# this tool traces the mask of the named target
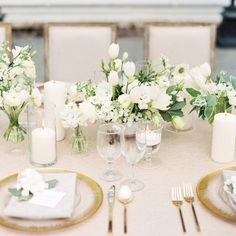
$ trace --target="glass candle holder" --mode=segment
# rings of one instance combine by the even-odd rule
[[[50,122],[47,122],[47,118],[45,121],[45,111],[41,108],[34,108],[33,107],[34,111],[28,109],[28,118],[29,140],[30,162],[33,166],[41,167],[45,167],[50,166],[56,163],[57,159],[57,153],[56,130],[56,119],[50,119]],[[49,113],[55,118],[55,108],[53,104]]]

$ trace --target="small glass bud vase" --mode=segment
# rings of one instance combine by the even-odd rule
[[[73,133],[74,131],[72,139],[72,147],[74,151],[79,152],[85,152],[87,148],[87,142],[85,137],[80,126],[76,126],[78,127],[74,128]]]
[[[52,105],[51,113],[50,118],[54,115],[54,119],[48,120],[43,109],[41,108],[35,108],[34,112],[28,110],[29,137],[30,160],[31,164],[38,167],[45,167],[50,166],[56,163],[57,159],[57,145],[56,140],[55,109],[54,105]]]

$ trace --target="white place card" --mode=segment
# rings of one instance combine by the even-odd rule
[[[50,190],[46,190],[39,193],[38,193],[34,196],[28,201],[31,205],[32,204],[49,207],[51,208],[55,208],[56,206],[62,199],[65,195],[65,193],[63,192],[56,191]]]

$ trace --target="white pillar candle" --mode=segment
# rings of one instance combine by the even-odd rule
[[[161,134],[159,133],[154,132],[150,131],[145,132],[145,131],[143,132],[138,134],[137,137],[137,141],[142,144],[145,144],[149,146],[153,146],[159,144],[161,141]]]
[[[224,113],[219,113],[215,115],[214,120],[213,127],[212,140],[211,157],[214,161],[222,163],[230,162],[233,161],[235,153],[235,149],[236,129],[236,116],[232,114]]]
[[[53,129],[49,128],[37,128],[32,131],[31,136],[31,161],[34,163],[44,165],[50,164],[55,162],[56,160],[56,141],[55,132]]]
[[[51,127],[51,123],[56,125],[56,131],[57,141],[63,140],[65,137],[65,130],[62,124],[60,117],[60,113],[63,109],[65,104],[66,86],[65,83],[57,81],[49,81],[44,84],[44,99],[45,119],[45,124],[47,127]],[[52,105],[55,105],[55,114],[53,114],[52,107]],[[54,121],[55,118],[55,123]]]

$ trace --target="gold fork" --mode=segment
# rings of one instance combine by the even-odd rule
[[[199,222],[197,217],[193,202],[194,202],[194,194],[192,186],[189,182],[188,184],[183,184],[183,193],[185,201],[191,204],[192,209],[194,217],[195,223],[196,223],[197,231],[199,232],[201,231],[200,228]]]
[[[183,199],[181,189],[181,187],[174,187],[176,188],[172,188],[172,203],[176,206],[178,207],[181,221],[182,227],[184,234],[186,231],[186,229],[184,221],[182,212],[181,207],[181,206],[183,203]]]

